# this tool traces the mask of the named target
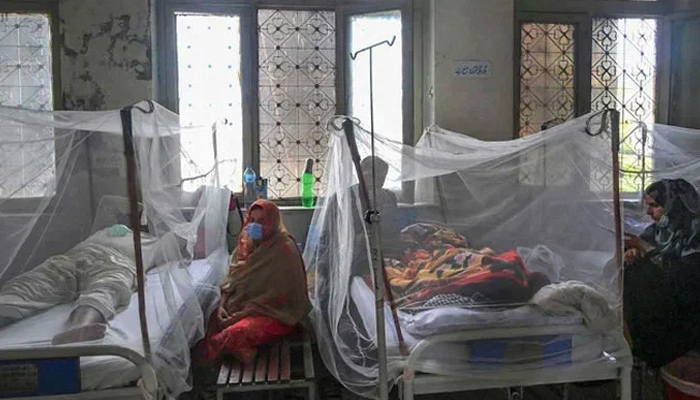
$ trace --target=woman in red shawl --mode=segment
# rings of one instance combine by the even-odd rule
[[[311,304],[308,298],[305,267],[299,250],[293,237],[286,231],[278,208],[273,202],[258,199],[249,209],[228,276],[221,287],[222,297],[217,311],[210,317],[208,330],[205,340],[207,360],[214,361],[224,355],[233,355],[244,363],[251,363],[261,345],[279,340],[290,334],[311,309]]]

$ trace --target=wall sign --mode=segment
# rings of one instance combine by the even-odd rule
[[[455,77],[473,79],[482,79],[491,77],[492,69],[492,63],[489,61],[460,60],[454,62],[453,71],[453,76]]]

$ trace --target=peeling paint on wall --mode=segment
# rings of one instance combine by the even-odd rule
[[[122,0],[109,2],[97,0],[62,0],[60,5],[62,61],[61,59],[64,109],[79,110],[94,110],[117,109],[140,100],[152,98],[152,62],[150,5],[148,0]]]

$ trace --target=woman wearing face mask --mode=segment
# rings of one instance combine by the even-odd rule
[[[692,185],[683,179],[666,179],[654,183],[646,189],[644,200],[647,206],[647,213],[655,222],[639,237],[631,236],[625,240],[624,308],[625,318],[632,342],[633,352],[651,367],[663,366],[691,350],[700,348],[700,291],[700,198]]]
[[[205,340],[207,359],[212,362],[224,355],[233,355],[244,363],[252,362],[260,345],[279,340],[290,334],[311,309],[307,291],[305,266],[295,240],[285,229],[278,207],[273,202],[258,199],[249,209],[228,276],[222,286],[222,298],[217,311],[211,316],[208,333]]]

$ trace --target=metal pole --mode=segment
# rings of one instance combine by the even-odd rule
[[[372,180],[373,199],[370,207],[369,203],[365,220],[370,226],[372,267],[374,276],[374,284],[376,315],[376,321],[378,356],[379,400],[388,400],[388,363],[387,359],[384,305],[385,289],[384,269],[382,251],[380,216],[376,206],[376,171],[374,163],[375,150],[374,129],[373,80],[373,48],[385,44],[391,46],[395,43],[396,35],[389,41],[383,41],[372,45],[351,54],[351,59],[355,60],[359,54],[365,51],[369,51],[369,78],[370,100],[370,123],[372,166]],[[356,165],[358,176],[361,183],[360,188],[364,186],[366,196],[366,185],[363,181],[358,159]],[[392,314],[396,317],[392,303]],[[400,347],[404,346],[400,337]],[[358,152],[355,144],[354,151]],[[389,288],[388,293],[392,294]],[[354,143],[354,134],[352,138]],[[348,121],[346,123],[353,124]]]
[[[368,223],[370,224],[372,244],[371,252],[374,275],[375,287],[375,299],[377,334],[378,346],[379,368],[379,400],[388,400],[388,372],[386,342],[384,303],[385,294],[384,289],[384,275],[381,233],[380,224],[381,218],[377,209],[376,194],[376,181],[374,127],[373,82],[373,48],[369,47],[369,79],[370,101],[370,124],[372,163],[372,190],[373,196],[371,210],[368,216]]]
[[[120,111],[122,125],[124,146],[124,153],[126,158],[128,195],[130,204],[130,223],[133,234],[133,241],[135,253],[138,302],[140,325],[144,356],[147,362],[151,363],[151,351],[146,312],[145,297],[145,280],[142,251],[141,243],[140,224],[138,213],[138,201],[136,191],[136,167],[133,134],[132,116],[131,113],[133,106],[129,106]]]
[[[622,239],[623,231],[621,216],[620,181],[620,164],[619,160],[620,140],[620,112],[616,110],[610,110],[611,118],[610,118],[612,141],[613,172],[614,210],[614,218],[616,237],[615,259],[618,270],[618,283],[620,294],[622,296],[624,274],[622,249],[623,245]]]

